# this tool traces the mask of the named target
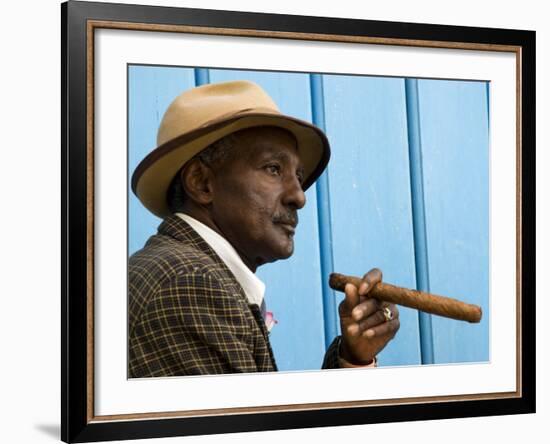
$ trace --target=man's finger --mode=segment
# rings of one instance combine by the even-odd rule
[[[348,283],[345,287],[344,292],[345,290],[345,298],[342,303],[342,307],[346,313],[350,313],[353,309],[359,302],[360,298],[356,286],[352,284]]]
[[[352,312],[352,316],[355,321],[360,321],[370,316],[381,308],[380,303],[377,299],[371,298],[372,299],[367,299],[362,302],[358,304],[354,307]]]
[[[365,295],[378,283],[382,281],[382,272],[379,268],[375,268],[367,272],[363,277],[363,281],[358,289],[359,295]]]
[[[376,310],[374,313],[358,322],[359,329],[358,330],[359,332],[363,332],[378,325],[386,323],[386,318],[382,310]]]
[[[370,328],[362,332],[362,336],[369,338],[372,338],[378,336],[386,336],[390,335],[392,338],[396,333],[400,327],[400,323],[399,319],[393,319],[393,320],[386,322]]]

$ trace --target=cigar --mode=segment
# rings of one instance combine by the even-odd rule
[[[369,296],[379,300],[400,305],[433,314],[453,319],[467,321],[471,323],[476,323],[480,322],[482,315],[481,307],[463,302],[459,300],[415,290],[396,286],[386,283],[379,282],[375,285],[369,293]],[[353,284],[358,288],[363,281],[361,278],[334,273],[331,273],[329,280],[329,284],[332,289],[344,292],[345,284],[349,283]]]

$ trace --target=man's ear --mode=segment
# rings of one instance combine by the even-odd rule
[[[211,203],[213,198],[212,175],[212,170],[197,158],[193,159],[181,170],[180,177],[181,182],[187,196],[196,203],[202,205],[207,205]]]

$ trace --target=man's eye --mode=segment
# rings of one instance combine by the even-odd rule
[[[281,170],[279,165],[273,164],[269,164],[271,165],[267,165],[265,168],[269,173],[275,175],[279,175]]]

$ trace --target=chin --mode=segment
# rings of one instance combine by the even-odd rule
[[[280,252],[278,256],[278,259],[287,259],[292,256],[292,255],[294,251],[294,244],[292,240],[289,244],[280,249]]]
[[[268,256],[269,258],[263,263],[270,263],[274,262],[278,260],[282,260],[287,259],[291,257],[294,251],[294,244],[293,242],[288,245],[283,246],[279,246],[279,248],[272,250],[272,254]]]

